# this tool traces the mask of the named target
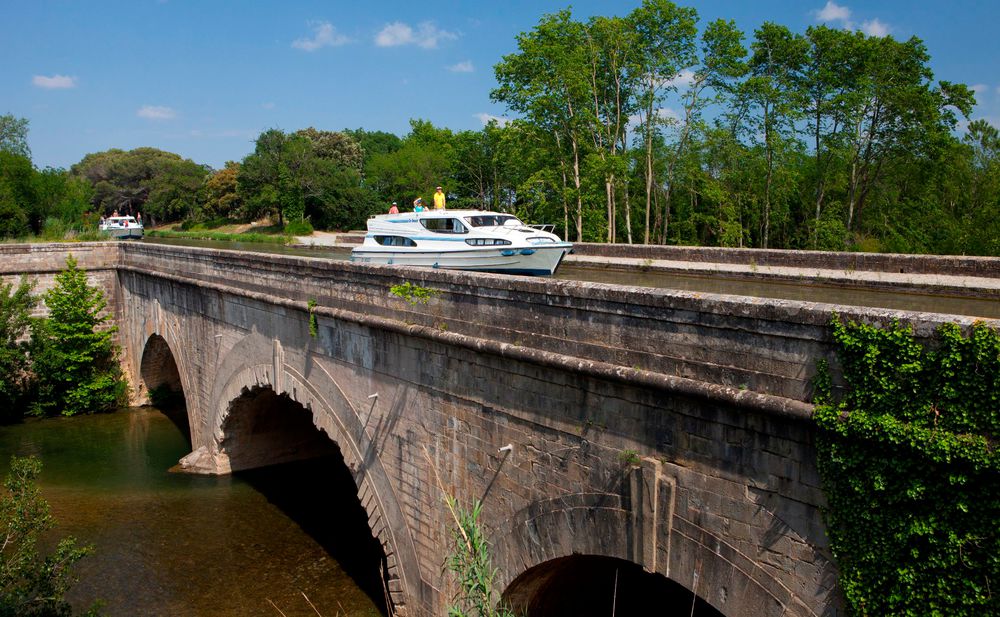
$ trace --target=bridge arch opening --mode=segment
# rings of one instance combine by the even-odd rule
[[[574,554],[570,556],[550,560],[529,569],[512,581],[503,595],[503,601],[518,614],[527,617],[605,617],[609,615],[654,615],[685,617],[723,617],[720,612],[685,587],[662,575],[648,572],[635,563],[612,557]]]
[[[143,351],[140,367],[141,386],[145,389],[145,395],[152,404],[165,407],[176,406],[184,403],[184,393],[179,371],[173,354],[166,340],[161,335],[153,334],[148,339]]]
[[[231,404],[222,428],[221,450],[228,458],[235,476],[249,483],[317,542],[367,596],[383,615],[389,614],[386,551],[369,525],[369,516],[358,496],[358,486],[338,444],[314,424],[313,412],[283,393],[278,395],[270,386],[247,388]]]

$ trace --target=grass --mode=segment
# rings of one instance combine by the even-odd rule
[[[282,244],[288,244],[294,237],[286,235],[255,232],[251,233],[231,233],[205,230],[194,231],[155,230],[146,232],[146,235],[152,237],[175,238],[201,239],[240,242],[248,242]]]

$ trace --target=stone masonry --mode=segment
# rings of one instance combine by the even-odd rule
[[[695,592],[725,615],[837,615],[841,610],[820,510],[824,502],[815,466],[809,384],[817,358],[831,358],[827,329],[832,310],[854,319],[909,321],[921,335],[931,333],[944,316],[551,280],[351,264],[324,260],[145,244],[6,246],[2,276],[25,272],[46,279],[70,250],[113,297],[124,364],[140,403],[147,387],[179,383],[188,406],[193,452],[181,462],[195,473],[223,473],[308,455],[321,444],[303,445],[273,427],[267,435],[252,433],[253,394],[264,390],[286,395],[311,414],[314,425],[338,445],[358,484],[358,497],[385,552],[389,590],[398,615],[440,615],[452,592],[441,571],[450,540],[443,490],[466,502],[485,497],[484,522],[491,533],[501,585],[516,602],[533,568],[571,554],[613,557],[638,564]],[[428,303],[410,303],[390,291],[405,281],[434,290]],[[316,336],[310,335],[310,315],[316,319]]]

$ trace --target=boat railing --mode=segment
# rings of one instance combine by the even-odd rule
[[[530,228],[540,231],[544,232],[553,233],[555,228],[555,224],[534,224],[530,225],[526,225]]]

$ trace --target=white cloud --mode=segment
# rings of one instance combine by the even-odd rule
[[[323,21],[321,22],[311,22],[310,25],[314,33],[312,38],[305,37],[297,39],[292,42],[292,47],[309,52],[315,51],[324,47],[334,47],[343,45],[351,41],[346,35],[339,34],[331,23]]]
[[[261,104],[261,107],[266,110],[270,110],[275,108],[275,103],[273,102],[265,102]]]
[[[990,87],[985,84],[975,84],[969,87],[974,93],[979,94],[986,92]]]
[[[484,126],[488,125],[491,121],[496,122],[500,127],[505,126],[512,121],[508,118],[495,116],[487,113],[478,113],[473,115],[480,120]]]
[[[171,107],[161,106],[143,105],[135,114],[139,117],[154,120],[168,120],[176,117],[176,112]]]
[[[851,12],[848,7],[839,5],[831,0],[828,0],[825,6],[816,12],[817,21],[824,22],[836,22],[834,21],[847,22],[850,20]]]
[[[420,23],[416,30],[404,22],[398,22],[387,23],[375,37],[375,45],[382,47],[390,47],[414,44],[425,49],[436,48],[439,41],[458,39],[458,34],[440,29],[432,22],[428,21]]]
[[[861,30],[870,36],[878,37],[882,37],[886,36],[890,33],[890,29],[889,25],[882,22],[876,18],[862,23]]]
[[[654,114],[661,123],[668,125],[673,125],[681,120],[681,116],[679,112],[669,107],[654,109]],[[628,127],[633,130],[637,127],[641,125],[644,120],[644,114],[637,113],[628,117]]]
[[[467,61],[460,62],[454,65],[447,67],[449,71],[454,72],[469,73],[474,72],[474,68],[470,60],[465,60]]]
[[[690,86],[693,82],[695,78],[695,73],[688,69],[683,69],[680,73],[673,78],[664,82],[664,86],[669,87],[673,86],[678,88],[683,87]]]
[[[56,75],[50,76],[36,75],[32,77],[32,82],[35,86],[46,89],[67,89],[76,87],[77,83],[77,78],[73,76]]]

